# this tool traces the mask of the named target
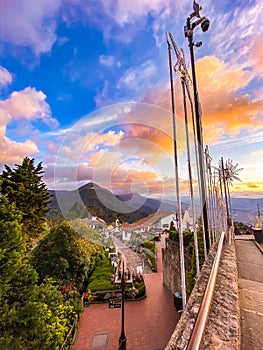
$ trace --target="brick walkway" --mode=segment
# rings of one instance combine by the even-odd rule
[[[136,302],[125,302],[125,334],[127,339],[126,350],[159,350],[164,348],[170,337],[180,316],[173,306],[173,296],[163,285],[161,244],[157,244],[157,273],[148,274],[144,275],[146,286],[147,296],[144,300]],[[73,350],[87,350],[100,349],[117,350],[121,331],[121,309],[109,309],[108,304],[94,304],[89,307],[85,308],[81,318],[76,339]]]

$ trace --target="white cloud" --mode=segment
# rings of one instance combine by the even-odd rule
[[[12,74],[5,68],[1,66],[0,67],[0,88],[3,87],[4,87],[12,83]]]
[[[149,80],[157,71],[157,69],[155,65],[152,61],[148,60],[140,65],[139,67],[134,67],[127,70],[120,79],[117,85],[117,88],[127,87],[130,88],[134,88],[137,90],[144,84],[149,81]]]
[[[115,65],[116,60],[114,56],[108,55],[101,55],[99,58],[99,60],[100,64],[101,64],[107,67],[111,67]]]
[[[29,1],[23,0],[9,0],[2,4],[1,19],[0,17],[1,25],[0,38],[5,42],[24,47],[29,47],[37,55],[50,51],[54,42],[56,41],[57,37],[55,32],[56,28],[56,21],[55,17],[62,4],[62,0]]]
[[[209,45],[215,48],[214,55],[220,58],[229,61],[231,58],[233,62],[246,65],[249,53],[253,42],[253,38],[261,32],[261,25],[263,13],[263,8],[260,1],[256,1],[253,5],[251,4],[236,7],[234,11],[230,11],[226,13],[216,13],[209,15],[211,22],[212,35],[210,37],[210,43]]]
[[[108,13],[112,15],[117,23],[122,26],[126,24],[135,21],[138,17],[142,17],[152,12],[155,13],[159,13],[166,8],[169,7],[169,0],[149,0],[139,1],[135,4],[133,0],[127,0],[125,1],[119,0],[114,2],[115,6],[113,12],[112,9],[113,2],[105,2],[105,8],[107,8]]]

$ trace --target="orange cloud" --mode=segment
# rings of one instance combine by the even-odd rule
[[[221,125],[225,131],[231,134],[235,134],[244,128],[257,128],[262,126],[262,122],[258,119],[258,115],[262,108],[262,102],[259,100],[251,100],[247,94],[240,95],[239,91],[247,86],[254,77],[254,73],[242,69],[242,67],[229,67],[217,58],[212,56],[207,56],[197,61],[196,65],[198,81],[198,89],[202,105],[203,112],[204,136],[208,127]],[[208,140],[213,141],[208,136]]]
[[[248,193],[253,193],[253,195],[261,196],[262,198],[263,194],[263,182],[259,182],[257,181],[256,183],[252,182],[246,182],[238,183],[234,183],[233,187],[231,187],[231,193],[240,194],[250,192]]]
[[[240,93],[240,90],[246,87],[255,76],[254,72],[244,69],[240,66],[229,66],[219,59],[213,56],[206,56],[196,61],[196,67],[198,90],[203,113],[202,119],[204,132],[204,138],[206,143],[213,144],[216,142],[226,133],[234,135],[246,128],[258,128],[262,126],[262,122],[259,117],[262,107],[262,101],[259,99],[251,99],[249,95]],[[168,85],[158,85],[149,89],[145,101],[149,103],[158,103],[164,108],[171,110],[171,103],[170,86]],[[175,93],[176,114],[181,120],[183,117],[183,103],[180,79],[178,77],[175,81],[175,85],[174,89]],[[189,103],[188,108],[189,125],[191,125],[191,117]],[[192,92],[192,86],[190,88]]]

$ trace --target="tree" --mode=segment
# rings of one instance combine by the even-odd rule
[[[37,274],[31,266],[25,259],[25,239],[22,234],[21,214],[16,209],[14,204],[9,203],[7,196],[1,196],[0,199],[0,289],[0,312],[1,326],[0,349],[22,349],[29,348],[24,344],[32,334],[30,332],[38,323],[38,317],[37,304],[35,301],[35,284],[37,280]]]
[[[97,261],[103,254],[103,247],[97,244],[91,243],[74,231],[70,226],[68,222],[65,221],[52,228],[49,234],[44,237],[32,252],[32,263],[39,275],[41,282],[47,277],[51,277],[58,281],[59,284],[71,283],[73,279],[77,286],[82,284],[86,279],[95,266]]]
[[[43,167],[41,162],[35,166],[33,157],[32,159],[25,157],[21,165],[16,164],[14,170],[5,164],[5,169],[0,177],[2,181],[1,193],[6,196],[11,203],[15,203],[17,209],[21,211],[22,214],[23,232],[29,242],[38,237],[43,232],[46,219],[46,215],[48,211],[48,205],[50,201],[50,196],[46,187],[46,186],[42,180]]]
[[[169,239],[170,239],[176,242],[179,242],[179,234],[178,229],[176,229],[173,219],[170,223],[169,234]]]
[[[38,277],[36,272],[29,263],[27,258],[25,237],[22,233],[22,218],[21,214],[15,207],[14,203],[9,203],[7,196],[0,196],[0,316],[1,322],[0,345],[0,350],[8,350],[12,349],[21,350],[29,349],[34,350],[56,350],[60,348],[74,320],[80,313],[80,298],[79,294],[69,297],[59,292],[58,286],[51,281],[47,280],[39,286],[37,285]]]

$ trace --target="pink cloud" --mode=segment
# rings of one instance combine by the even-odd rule
[[[9,164],[21,163],[23,159],[25,156],[34,155],[38,153],[39,151],[37,146],[33,141],[29,140],[28,140],[23,143],[13,141],[5,137],[0,136],[1,153],[0,156],[0,165]]]
[[[262,77],[263,71],[263,53],[261,47],[262,49],[263,43],[263,34],[261,33],[253,37],[251,50],[250,51],[250,57],[253,61],[253,66],[256,72],[258,72]]]
[[[0,101],[0,120],[1,156],[1,163],[5,163],[10,164],[16,162],[20,162],[25,156],[37,154],[39,151],[35,142],[31,140],[27,140],[24,142],[16,142],[6,137],[6,133],[7,125],[13,120],[19,120],[20,122],[17,128],[21,128],[21,135],[26,131],[27,133],[32,132],[38,133],[36,129],[31,130],[31,121],[39,119],[43,120],[47,124],[55,128],[58,124],[57,119],[52,118],[50,108],[46,101],[46,96],[42,91],[38,91],[34,88],[28,87],[21,91],[16,91],[11,94],[9,98]]]
[[[45,123],[54,127],[58,126],[58,122],[53,118],[52,119],[50,108],[46,101],[46,95],[42,91],[38,91],[34,88],[28,87],[23,90],[19,91],[14,91],[8,99],[0,101],[0,106],[2,109],[2,113],[8,114],[11,119],[17,119],[15,120],[23,119],[34,120],[38,119],[42,119]]]

